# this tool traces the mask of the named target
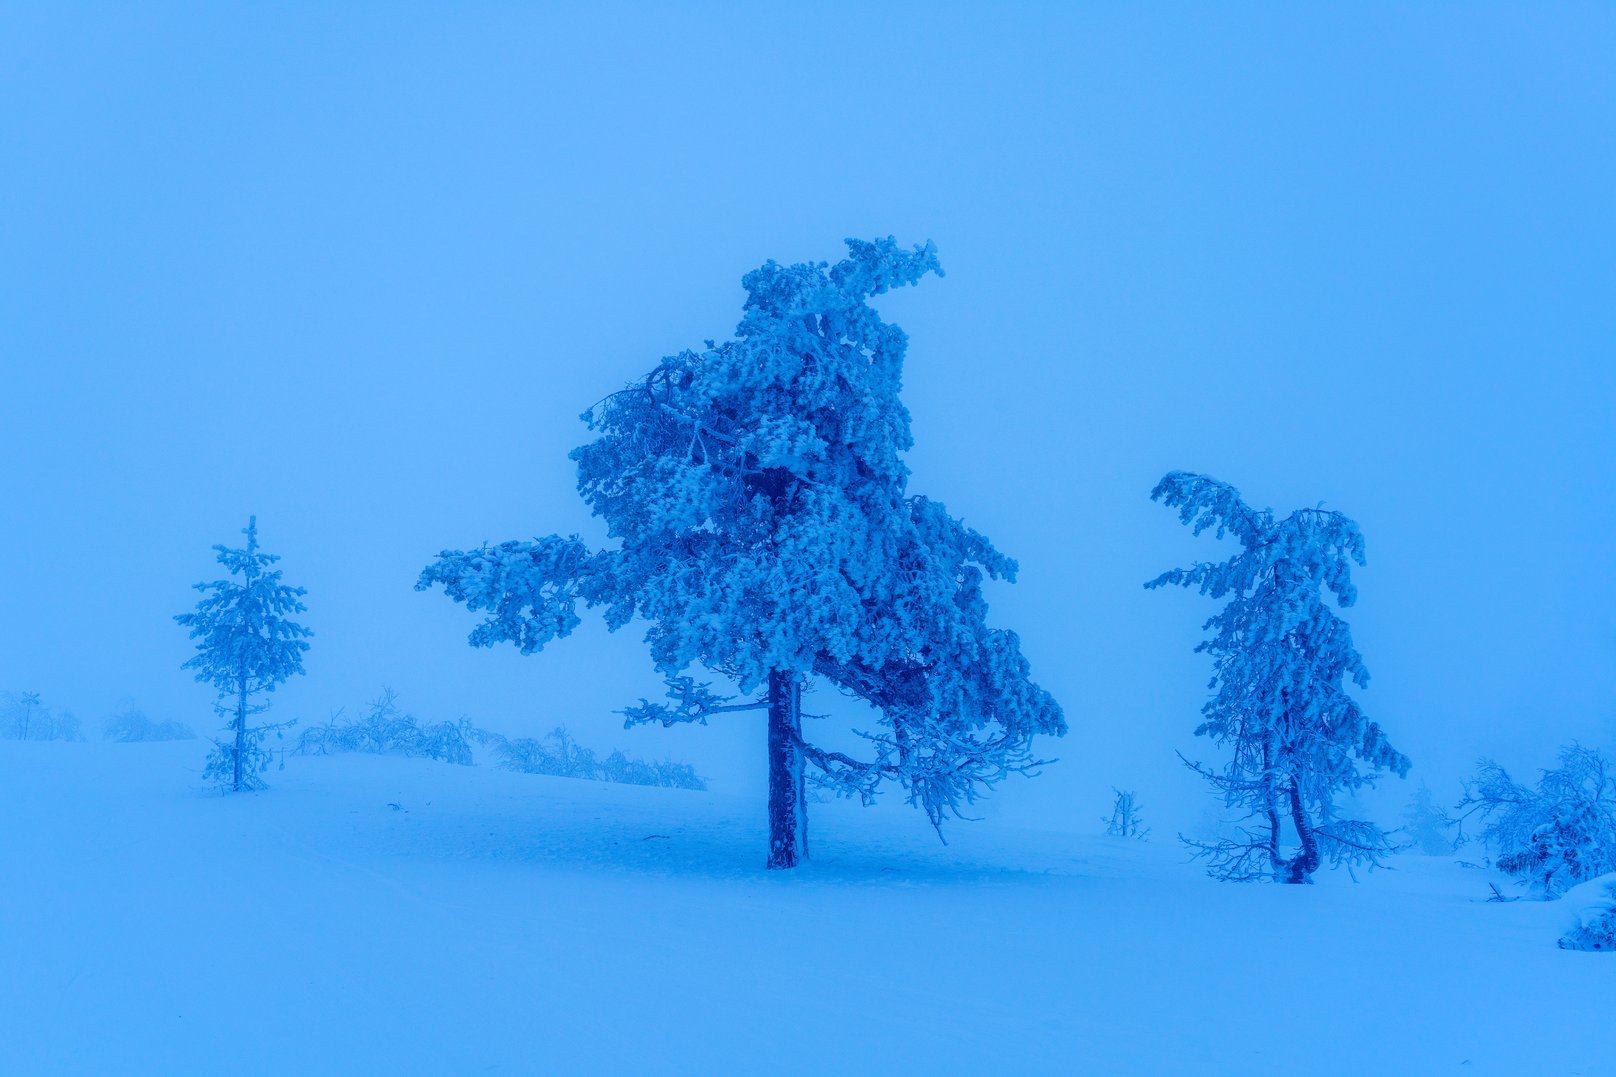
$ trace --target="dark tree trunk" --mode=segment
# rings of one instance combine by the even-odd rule
[[[245,747],[245,726],[247,706],[247,688],[245,678],[239,682],[237,714],[234,724],[235,740],[233,767],[233,780],[232,787],[234,791],[240,791],[242,787],[243,773],[243,758]]]
[[[774,671],[769,676],[768,739],[768,804],[770,847],[767,865],[769,869],[790,869],[808,858],[806,806],[803,773],[804,760],[799,744],[801,729],[801,679],[792,672]]]
[[[1290,809],[1292,821],[1297,833],[1301,848],[1297,855],[1288,862],[1288,872],[1282,881],[1294,884],[1305,883],[1320,865],[1320,851],[1316,834],[1309,820],[1295,779],[1293,777],[1289,791]]]

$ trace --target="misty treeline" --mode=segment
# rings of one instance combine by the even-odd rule
[[[892,787],[939,831],[1002,780],[1048,764],[1034,740],[1066,733],[1064,708],[1034,681],[1015,632],[988,623],[986,581],[1015,582],[1019,564],[909,484],[910,417],[899,398],[908,337],[869,301],[943,272],[932,244],[905,249],[890,239],[847,242],[848,258],[836,263],[765,264],[742,279],[747,298],[733,339],[662,357],[642,376],[590,405],[581,417],[594,439],[574,450],[579,492],[611,539],[602,549],[562,534],[443,551],[416,580],[481,616],[468,643],[534,654],[577,629],[586,610],[599,610],[609,630],[639,624],[667,696],[626,705],[625,725],[707,723],[746,711],[765,715],[769,868],[790,868],[808,857],[807,785],[867,802]],[[1248,504],[1234,486],[1202,473],[1171,471],[1149,493],[1193,530],[1237,545],[1227,557],[1161,573],[1146,588],[1185,587],[1217,603],[1198,648],[1211,662],[1210,693],[1194,731],[1217,753],[1213,760],[1182,759],[1235,814],[1232,835],[1210,842],[1181,837],[1220,879],[1307,882],[1321,866],[1374,867],[1404,848],[1451,852],[1458,825],[1421,786],[1398,829],[1348,815],[1342,807],[1386,775],[1404,778],[1412,765],[1353,694],[1368,687],[1368,671],[1342,615],[1358,598],[1352,570],[1366,564],[1365,538],[1352,518],[1321,506],[1280,514]],[[209,772],[233,789],[251,787],[265,762],[262,739],[282,727],[249,725],[277,685],[300,672],[309,632],[291,618],[305,607],[258,547],[254,520],[244,549],[215,547],[231,578],[198,585],[205,599],[180,619],[198,643],[188,667],[217,690],[226,733],[217,741]],[[1550,896],[1609,867],[1609,799],[1602,756],[1576,748],[1532,789],[1488,763],[1454,811],[1481,818],[1500,865]],[[559,729],[542,739],[499,739],[462,721],[420,725],[385,695],[368,713],[303,731],[296,752],[389,751],[465,763],[478,745],[515,770],[699,787],[690,769],[594,755]],[[862,751],[827,749],[804,726],[803,692],[823,684],[874,709],[876,726],[855,731]],[[1144,836],[1132,794],[1118,791],[1108,831]]]
[[[72,712],[53,705],[35,691],[0,691],[0,739],[38,741],[82,741],[87,738],[83,725]],[[193,739],[197,736],[191,728],[178,721],[153,719],[131,704],[102,721],[100,731],[103,739],[122,742],[136,742]]]

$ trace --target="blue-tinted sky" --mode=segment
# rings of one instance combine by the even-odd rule
[[[585,631],[537,658],[467,649],[465,611],[410,585],[438,549],[555,531],[600,535],[572,490],[578,412],[672,351],[730,333],[739,315],[741,273],[762,261],[836,259],[847,235],[936,241],[949,275],[882,302],[912,336],[905,395],[915,420],[914,488],[942,500],[1023,562],[1022,584],[991,596],[1074,724],[1059,766],[999,803],[1085,817],[1104,808],[1113,781],[1169,801],[1195,793],[1171,752],[1188,749],[1208,668],[1192,650],[1207,603],[1139,587],[1163,568],[1215,553],[1146,497],[1166,469],[1207,470],[1280,510],[1322,501],[1361,522],[1371,554],[1351,622],[1375,678],[1363,701],[1426,776],[1446,784],[1479,752],[1534,767],[1563,739],[1609,737],[1616,711],[1616,433],[1616,11],[1599,5],[1262,7],[771,5],[690,6],[116,5],[0,6],[0,552],[0,689],[34,689],[92,722],[130,698],[154,714],[209,726],[208,693],[178,670],[189,645],[171,619],[251,512],[311,604],[309,675],[283,689],[275,711],[313,721],[390,683],[416,712],[536,734],[564,721],[585,742],[693,760],[731,789],[761,788],[761,723],[744,716],[722,728],[623,732],[610,710],[658,686],[634,632]]]

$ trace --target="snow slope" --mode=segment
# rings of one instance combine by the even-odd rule
[[[199,790],[199,742],[123,745],[0,742],[0,1074],[232,1072],[322,1074],[752,1073],[1387,1074],[1616,1074],[1609,1027],[1616,957],[1557,950],[1560,910],[1540,902],[1485,903],[1487,874],[1412,855],[1355,885],[1338,873],[1311,887],[1214,884],[1167,839],[1145,844],[1093,836],[1099,821],[1072,820],[1074,833],[1018,831],[990,822],[956,825],[941,847],[916,812],[811,804],[813,863],[789,875],[763,872],[762,805],[726,795],[636,788],[364,755],[292,760],[266,793],[222,797]]]

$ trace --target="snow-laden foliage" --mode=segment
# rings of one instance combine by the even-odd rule
[[[1573,743],[1559,752],[1559,767],[1543,770],[1535,789],[1515,782],[1505,769],[1489,759],[1480,761],[1477,777],[1465,786],[1465,796],[1458,806],[1462,818],[1478,817],[1484,824],[1480,837],[1496,854],[1495,865],[1546,898],[1555,898],[1572,887],[1616,869],[1616,775],[1611,774],[1608,760],[1599,752]]]
[[[218,693],[215,711],[229,721],[226,739],[216,739],[203,778],[230,790],[262,788],[260,774],[270,767],[274,757],[264,744],[270,734],[278,739],[291,722],[251,728],[247,718],[266,709],[265,696],[290,677],[304,673],[303,660],[312,633],[289,617],[306,609],[301,600],[306,590],[281,583],[282,571],[271,567],[280,558],[260,551],[254,516],[243,532],[248,539],[244,549],[214,545],[218,562],[228,570],[229,577],[194,585],[204,595],[193,612],[177,615],[175,620],[188,629],[198,652],[181,667],[195,671],[195,680],[212,685]]]
[[[1404,824],[1399,829],[1412,845],[1427,855],[1438,856],[1454,853],[1457,843],[1453,831],[1456,823],[1446,812],[1436,805],[1432,792],[1425,783],[1421,782],[1403,814]]]
[[[1107,836],[1133,838],[1146,841],[1150,832],[1149,828],[1144,825],[1139,806],[1133,792],[1113,788],[1114,798],[1112,814],[1105,819]]]
[[[103,726],[103,737],[108,740],[129,743],[196,739],[196,732],[185,724],[176,720],[153,720],[138,708],[132,706],[106,719]]]
[[[564,727],[558,727],[544,738],[499,739],[494,750],[501,766],[526,773],[657,787],[704,790],[708,786],[691,765],[669,761],[650,761],[633,758],[620,751],[614,751],[604,759],[600,759],[594,750],[578,744]]]
[[[1325,596],[1344,609],[1356,601],[1350,566],[1364,564],[1364,539],[1355,523],[1339,512],[1305,508],[1277,520],[1272,511],[1248,508],[1235,488],[1205,475],[1172,471],[1152,490],[1152,498],[1175,510],[1197,537],[1210,529],[1217,538],[1233,537],[1242,548],[1228,559],[1165,572],[1145,587],[1184,586],[1224,604],[1204,625],[1211,635],[1196,648],[1213,658],[1212,694],[1196,732],[1231,751],[1222,768],[1188,764],[1213,784],[1229,806],[1244,808],[1248,820],[1239,839],[1189,843],[1209,858],[1211,875],[1229,879],[1271,878],[1303,883],[1327,857],[1334,865],[1376,864],[1393,849],[1384,832],[1372,823],[1338,816],[1335,795],[1373,784],[1380,769],[1404,776],[1410,765],[1346,690],[1345,681],[1365,688],[1369,677],[1347,627]],[[1296,841],[1296,852],[1285,854],[1287,837]]]
[[[837,791],[869,798],[884,781],[896,781],[936,825],[998,780],[1036,765],[1030,739],[1066,729],[1059,705],[1032,681],[1015,633],[987,626],[983,582],[1015,577],[1016,564],[934,502],[909,493],[902,453],[912,446],[909,415],[898,399],[907,336],[880,318],[867,300],[941,270],[931,245],[905,250],[888,240],[848,242],[849,258],[837,264],[764,265],[742,279],[748,296],[736,339],[667,357],[639,381],[593,405],[583,417],[597,439],[575,450],[581,495],[606,524],[613,545],[592,551],[579,538],[555,536],[445,553],[421,574],[418,589],[441,585],[451,598],[487,615],[469,637],[473,646],[509,642],[530,654],[579,625],[578,605],[601,608],[612,630],[642,620],[653,661],[671,681],[673,705],[643,703],[627,711],[630,722],[702,721],[721,712],[765,706],[763,699],[739,703],[689,675],[698,666],[736,684],[740,695],[769,692],[772,837],[794,847],[770,856],[783,867],[803,856],[801,765],[806,758]],[[808,677],[818,677],[874,705],[881,718],[861,757],[820,749],[800,734],[799,693]],[[775,808],[792,816],[789,837]]]
[[[369,704],[359,718],[351,719],[338,712],[322,725],[306,728],[298,739],[294,753],[302,755],[321,755],[350,752],[399,755],[426,758],[457,765],[472,765],[474,761],[473,745],[494,743],[498,736],[476,727],[468,719],[423,724],[414,716],[401,710],[397,703],[397,693],[385,687],[381,695]]]
[[[1565,893],[1565,902],[1571,913],[1570,926],[1558,941],[1558,946],[1563,949],[1604,952],[1616,951],[1616,871],[1582,883]]]
[[[65,740],[76,741],[84,739],[80,722],[71,712],[58,710],[44,703],[38,692],[0,693],[0,739],[39,741]]]

